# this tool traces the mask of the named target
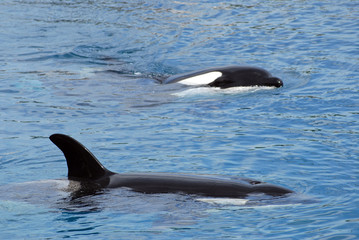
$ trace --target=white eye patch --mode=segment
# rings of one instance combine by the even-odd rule
[[[182,84],[194,86],[195,85],[205,85],[210,83],[214,81],[218,78],[222,76],[222,73],[218,71],[213,71],[215,72],[210,72],[198,75],[184,79],[178,82]]]

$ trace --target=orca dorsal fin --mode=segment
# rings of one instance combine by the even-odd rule
[[[91,180],[95,180],[113,173],[106,169],[88,149],[76,140],[66,135],[62,134],[54,134],[49,137],[52,142],[62,151],[66,159],[68,168],[68,178],[78,178]]]

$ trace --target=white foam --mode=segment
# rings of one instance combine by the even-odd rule
[[[79,73],[82,79],[83,78],[89,78],[94,76],[97,70],[98,71],[102,70],[102,68],[95,68],[83,67],[85,68],[81,68],[79,72]]]
[[[200,199],[196,199],[196,201],[199,201],[208,203],[212,204],[229,205],[233,205],[242,206],[246,204],[249,200],[245,199],[229,198],[198,198]]]
[[[54,179],[52,180],[45,180],[33,181],[22,183],[18,183],[14,185],[22,187],[21,186],[25,187],[27,186],[31,189],[35,188],[35,185],[37,189],[44,189],[42,190],[48,189],[55,190],[61,192],[70,192],[79,190],[81,187],[81,183],[77,181],[75,181],[64,179]]]
[[[210,83],[214,81],[218,78],[222,76],[222,73],[217,71],[213,71],[215,72],[210,72],[202,74],[187,78],[183,80],[179,81],[179,83],[192,86],[197,85],[205,85]]]
[[[215,87],[202,87],[187,89],[183,91],[171,94],[180,97],[187,97],[196,96],[206,95],[227,94],[234,94],[251,92],[255,92],[261,90],[268,90],[276,88],[274,87],[255,86],[252,86],[248,87],[235,87],[223,89]]]

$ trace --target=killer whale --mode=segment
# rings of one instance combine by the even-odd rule
[[[169,77],[163,81],[164,84],[173,83],[179,83],[187,85],[206,85],[212,87],[216,87],[224,89],[226,88],[237,87],[261,86],[274,87],[283,87],[283,82],[278,78],[273,76],[266,70],[261,68],[248,66],[225,66],[227,67],[222,67],[205,69],[200,71],[196,71],[188,73],[180,74]]]
[[[79,142],[69,136],[62,134],[52,134],[49,139],[63,152],[66,159],[68,168],[68,179],[76,181],[84,182],[87,188],[91,187],[96,189],[109,188],[118,188],[123,187],[131,189],[132,191],[151,194],[154,193],[175,193],[194,194],[202,196],[220,197],[241,198],[245,197],[253,193],[262,193],[273,196],[282,196],[286,194],[293,193],[293,191],[280,186],[245,178],[232,179],[186,174],[152,173],[115,173],[105,168],[89,150]]]

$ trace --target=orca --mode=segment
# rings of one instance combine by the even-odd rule
[[[261,68],[248,66],[225,66],[227,67],[210,68],[199,71],[189,72],[191,73],[180,74],[169,77],[162,82],[166,84],[171,83],[181,83],[181,84],[194,86],[199,85],[206,85],[212,87],[217,87],[223,89],[234,87],[246,87],[257,86],[276,87],[278,88],[283,86],[283,82],[278,78],[273,76],[267,71]]]
[[[105,168],[87,148],[77,141],[69,136],[61,134],[52,134],[49,139],[63,152],[66,159],[68,168],[68,179],[74,181],[78,181],[88,188],[98,189],[109,188],[126,188],[136,192],[151,194],[158,193],[174,193],[226,198],[242,198],[252,194],[264,194],[274,196],[282,196],[294,192],[283,187],[250,179],[242,178],[234,179],[222,178],[215,176],[165,173],[115,173]]]

